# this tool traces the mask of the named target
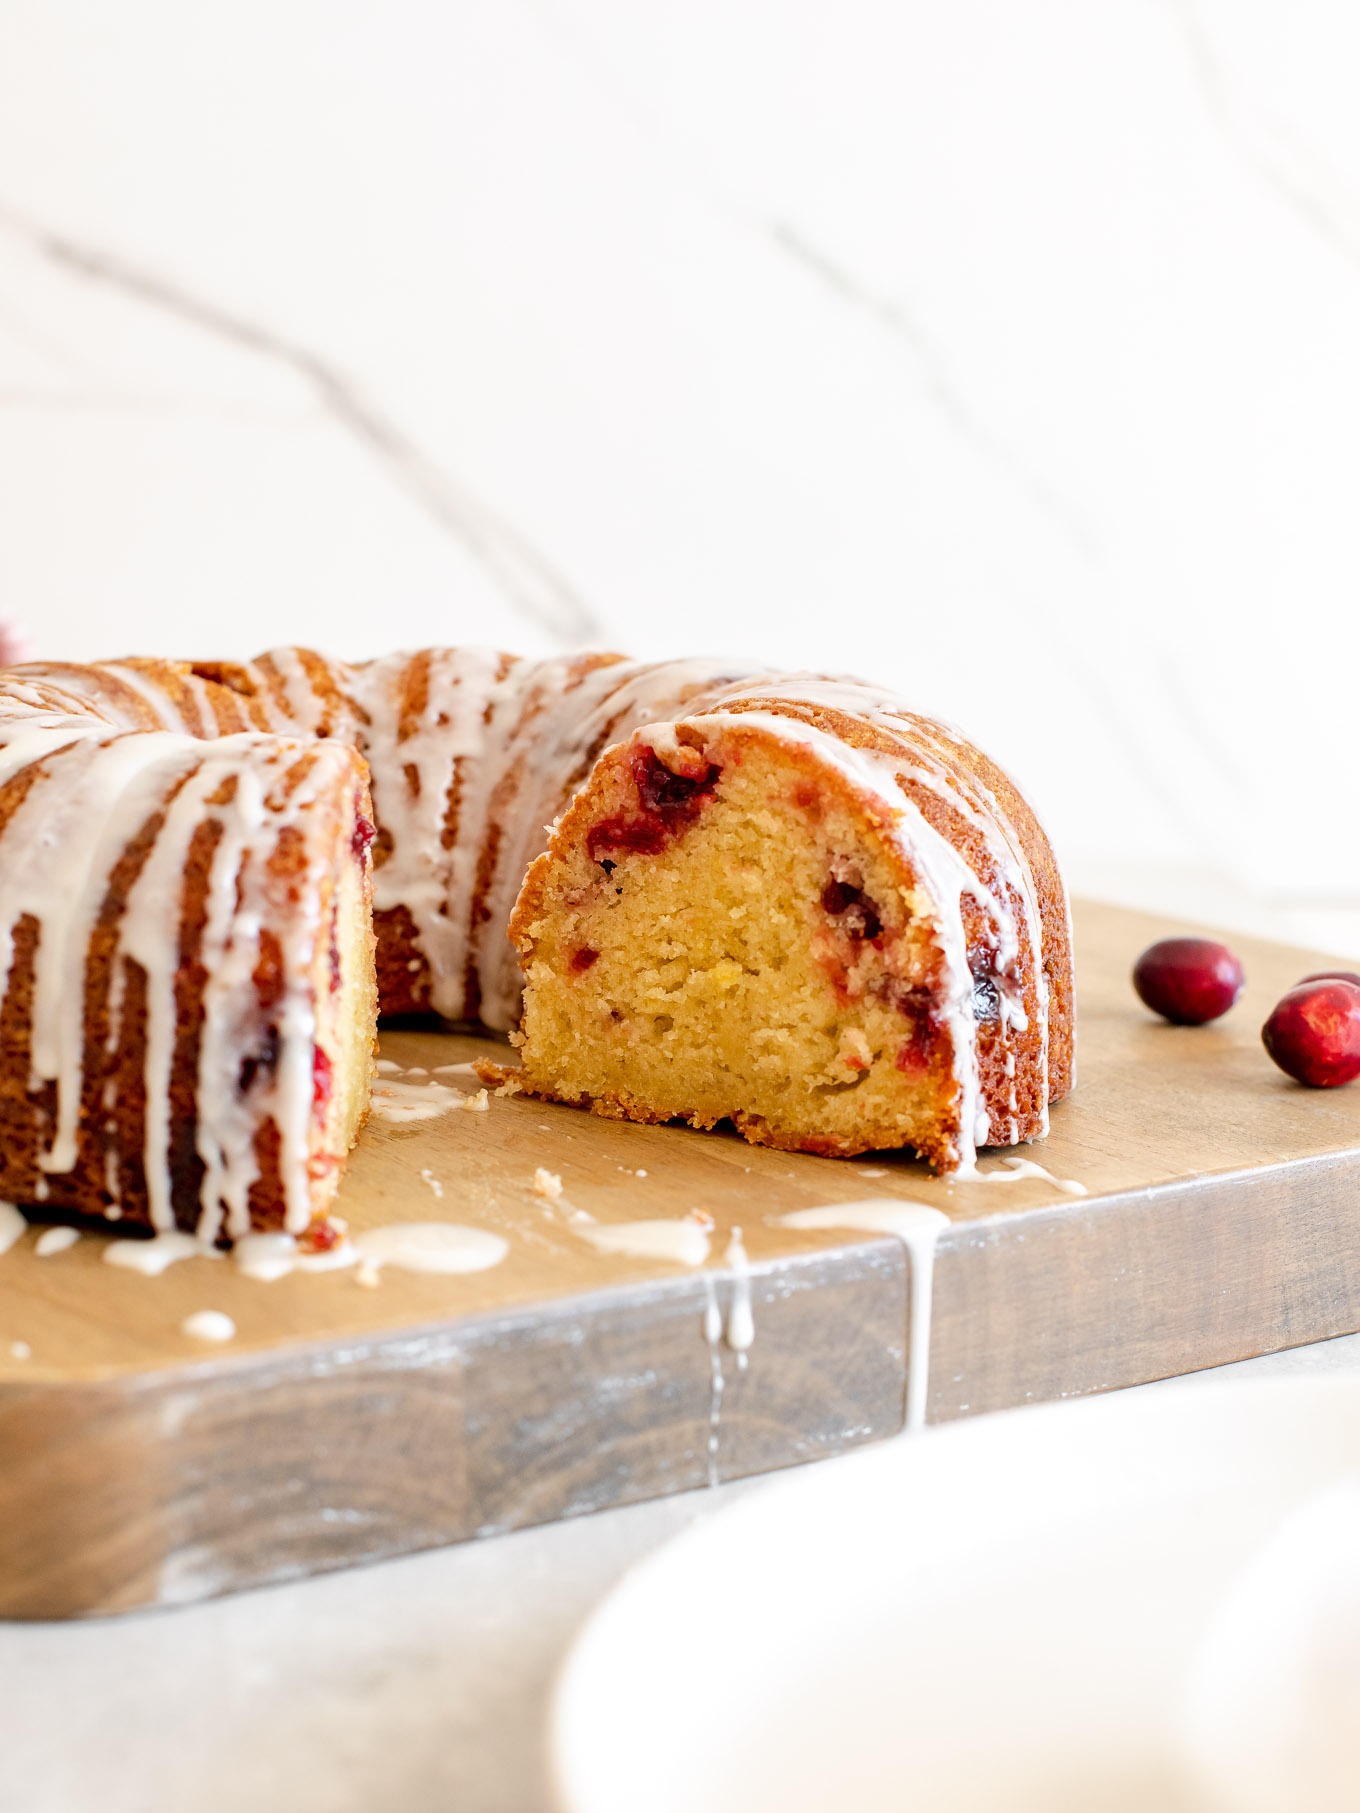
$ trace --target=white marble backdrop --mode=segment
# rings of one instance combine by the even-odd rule
[[[713,650],[869,673],[959,722],[1017,771],[1042,805],[1076,885],[1360,951],[1360,10],[1343,0],[300,0],[9,0],[0,12],[0,610],[24,619],[41,653],[244,652],[288,638],[355,655],[428,640],[478,639],[538,651],[579,640],[652,654]]]

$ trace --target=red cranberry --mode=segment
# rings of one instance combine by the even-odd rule
[[[1360,985],[1342,978],[1307,981],[1291,989],[1277,1005],[1262,1029],[1263,1044],[1272,1059],[1283,1071],[1300,1082],[1313,1087],[1335,1087],[1349,1082],[1360,1074]]]
[[[1344,980],[1360,986],[1360,972],[1345,970],[1332,970],[1324,972],[1313,972],[1301,979],[1301,984],[1327,980]]]
[[[1157,942],[1142,953],[1133,970],[1133,984],[1141,1000],[1154,1011],[1175,1024],[1196,1025],[1210,1022],[1228,1011],[1239,998],[1245,981],[1242,965],[1236,956],[1222,944],[1201,938],[1173,938]]]
[[[318,1045],[314,1050],[313,1077],[313,1110],[319,1115],[323,1115],[329,1105],[333,1092],[334,1074],[332,1062],[329,1055]]]
[[[327,1216],[312,1222],[299,1239],[299,1245],[304,1251],[314,1254],[320,1254],[334,1250],[343,1240],[342,1230]]]
[[[591,827],[587,841],[591,858],[611,872],[615,864],[600,855],[604,850],[625,851],[647,855],[658,855],[665,846],[667,839],[665,827],[657,820],[627,819],[620,816],[600,821]]]
[[[584,945],[573,952],[570,959],[570,967],[574,972],[582,973],[592,967],[599,957],[599,951]]]
[[[631,765],[640,803],[644,813],[659,817],[668,830],[675,831],[695,816],[703,800],[714,792],[721,770],[716,764],[705,763],[693,773],[674,772],[659,761],[651,747],[644,745],[634,754]]]
[[[821,897],[822,910],[839,921],[839,929],[853,939],[874,941],[882,934],[882,921],[876,905],[863,890],[833,878],[824,887]]]
[[[376,836],[376,826],[367,816],[361,814],[356,817],[351,839],[351,848],[356,861],[362,863],[371,848]]]
[[[669,840],[685,829],[698,815],[715,790],[722,769],[695,756],[696,773],[676,773],[662,765],[650,745],[643,745],[632,755],[631,768],[639,804],[637,816],[621,816],[599,822],[590,829],[587,842],[591,858],[604,866],[602,852],[619,850],[648,855],[658,855]]]

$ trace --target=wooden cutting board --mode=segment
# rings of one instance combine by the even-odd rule
[[[0,1259],[0,1616],[46,1619],[173,1603],[594,1510],[830,1455],[901,1429],[907,1381],[908,1259],[896,1238],[843,1231],[794,1232],[772,1220],[794,1209],[880,1196],[939,1207],[952,1222],[938,1245],[927,1412],[931,1421],[1119,1387],[1360,1329],[1360,1087],[1316,1093],[1291,1084],[1264,1057],[1258,1029],[1278,994],[1321,961],[1308,953],[1234,937],[1250,978],[1243,1002],[1216,1027],[1173,1029],[1144,1012],[1127,983],[1133,957],[1153,939],[1184,927],[1090,904],[1077,911],[1078,1086],[1031,1157],[1090,1192],[1076,1199],[1043,1180],[949,1183],[897,1154],[850,1162],[764,1152],[729,1134],[618,1124],[520,1097],[406,1126],[372,1122],[354,1156],[340,1208],[356,1232],[389,1221],[451,1219],[504,1234],[510,1253],[494,1270],[448,1277],[384,1270],[380,1288],[363,1288],[352,1270],[255,1282],[228,1261],[195,1257],[154,1279],[102,1264],[103,1232],[41,1259],[32,1233]],[[604,1222],[709,1214],[716,1225],[706,1268],[598,1254],[532,1185],[538,1166],[560,1175],[568,1202]],[[732,1227],[745,1230],[756,1335],[746,1360],[704,1334],[709,1295],[726,1314],[737,1278],[722,1262]],[[489,1042],[458,1034],[391,1032],[382,1049],[403,1066],[433,1069],[488,1050]],[[186,1316],[207,1307],[228,1313],[239,1331],[230,1345],[208,1348],[180,1332]]]

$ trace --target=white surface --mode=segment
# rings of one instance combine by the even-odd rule
[[[219,1813],[549,1813],[543,1761],[543,1724],[551,1678],[581,1620],[630,1563],[706,1513],[767,1484],[751,1481],[171,1612],[74,1625],[0,1625],[0,1813]],[[1360,1336],[1222,1369],[1214,1378],[1360,1374]],[[1166,1397],[1197,1386],[1193,1379],[1137,1388],[1139,1398]],[[694,1704],[710,1703],[699,1681]]]
[[[576,635],[651,654],[705,650],[870,671],[961,722],[1031,783],[1078,885],[1164,901],[1196,869],[1203,910],[1360,955],[1360,840],[1339,836],[1360,786],[1360,752],[1342,682],[1360,657],[1354,500],[1360,480],[1360,120],[1353,94],[1360,14],[1340,0],[850,0],[833,7],[807,0],[284,0],[242,7],[224,0],[11,0],[0,17],[0,592],[48,653],[243,652],[289,637],[360,655],[398,643],[476,638],[539,649]]]

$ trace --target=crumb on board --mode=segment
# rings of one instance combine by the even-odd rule
[[[473,1112],[489,1112],[489,1092],[487,1088],[483,1087],[474,1095],[465,1098],[460,1105],[465,1110]]]
[[[534,1173],[532,1188],[534,1193],[550,1201],[561,1200],[563,1193],[563,1186],[561,1176],[542,1167],[537,1167]]]
[[[12,1358],[21,1361],[31,1358],[32,1350],[28,1342],[17,1340],[10,1344],[9,1352]]]
[[[370,1289],[379,1287],[381,1283],[381,1269],[369,1261],[361,1261],[355,1271],[355,1283],[361,1286]]]

